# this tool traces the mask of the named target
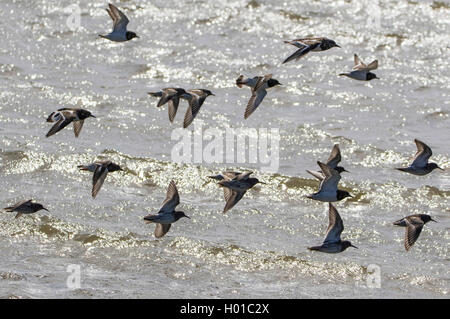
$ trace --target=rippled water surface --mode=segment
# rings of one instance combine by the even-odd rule
[[[296,298],[335,297],[448,298],[450,283],[449,195],[450,81],[450,1],[374,1],[375,9],[359,1],[195,1],[129,0],[116,3],[130,18],[129,28],[141,37],[126,43],[113,43],[96,36],[111,29],[105,1],[80,1],[81,28],[73,32],[66,23],[70,1],[44,0],[0,1],[0,166],[1,208],[31,197],[50,209],[14,220],[14,213],[0,212],[0,297],[37,298],[114,298],[235,297]],[[169,124],[166,107],[156,108],[157,100],[146,93],[170,86],[211,89],[216,95],[208,98],[193,124],[237,132],[241,127],[280,129],[279,168],[275,174],[262,170],[259,164],[240,163],[222,164],[179,164],[172,162],[171,151],[177,141],[170,140],[174,129],[181,127],[186,103],[182,102],[174,124]],[[328,223],[327,205],[303,197],[315,191],[318,183],[304,170],[316,168],[316,160],[326,160],[334,143],[340,143],[344,165],[351,173],[344,174],[340,185],[356,197],[336,204],[346,226],[342,236],[360,248],[333,255],[307,251],[307,247],[321,243]],[[268,184],[252,188],[228,214],[221,213],[224,206],[223,193],[207,176],[228,169],[252,169],[256,176]],[[154,226],[143,223],[142,217],[159,209],[170,180],[175,178],[181,197],[180,208],[193,218],[179,220],[163,239],[153,238]],[[245,121],[242,116],[251,91],[237,88],[234,80],[241,74],[253,76],[271,73],[284,85],[270,90],[260,107]],[[61,107],[84,107],[98,117],[87,120],[79,138],[75,138],[70,127],[49,138],[44,137],[51,125],[44,120],[50,113]],[[407,164],[415,150],[414,137],[422,140],[433,148],[433,160],[445,169],[420,178],[392,169]],[[307,36],[328,36],[343,47],[310,54],[299,62],[280,63],[296,49],[282,41]],[[394,227],[391,222],[414,213],[428,213],[440,222],[427,224],[414,247],[407,253],[403,246],[404,229]],[[77,170],[77,165],[108,158],[125,168],[125,172],[110,173],[95,201],[90,195],[92,175]],[[379,59],[378,79],[367,83],[336,76],[351,69],[355,52],[366,62]],[[81,289],[67,289],[68,265],[81,266]],[[370,264],[380,268],[381,288],[366,288]]]

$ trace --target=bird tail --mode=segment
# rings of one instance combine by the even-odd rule
[[[160,97],[162,96],[162,92],[148,92],[148,94],[154,97]]]
[[[99,37],[107,39],[108,38],[104,35],[98,34]]]
[[[397,170],[404,171],[402,172],[407,172],[407,169],[405,168],[394,168]]]
[[[2,209],[7,212],[12,212],[14,208],[15,207],[6,207]]]
[[[320,247],[321,246],[315,246],[311,247],[308,247],[308,250],[319,251]]]
[[[340,73],[339,76],[347,76],[350,74],[346,73]]]

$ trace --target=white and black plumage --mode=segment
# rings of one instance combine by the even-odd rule
[[[338,75],[342,76],[346,76],[353,79],[363,81],[369,81],[373,79],[380,79],[373,73],[369,71],[377,69],[378,65],[378,60],[375,60],[368,65],[367,65],[361,60],[359,58],[355,53],[354,55],[354,62],[355,64],[353,69],[354,70],[349,73],[342,73]]]
[[[282,84],[277,80],[272,78],[272,74],[268,74],[264,76],[259,76],[252,78],[246,78],[242,75],[235,81],[239,88],[243,85],[249,86],[251,89],[252,95],[247,105],[244,115],[244,119],[246,119],[253,113],[263,100],[267,94],[267,89]]]
[[[155,232],[155,238],[161,238],[168,232],[171,227],[171,224],[177,221],[183,217],[190,218],[189,216],[185,215],[185,213],[181,211],[175,211],[176,207],[180,202],[179,194],[174,181],[172,180],[168,187],[166,198],[163,203],[162,207],[156,215],[150,214],[144,217],[145,223],[156,223]]]
[[[431,221],[436,222],[431,216],[424,214],[414,214],[416,215],[411,215],[403,218],[393,223],[393,224],[397,226],[406,227],[404,244],[406,251],[410,250],[410,249],[414,244],[418,238],[421,232],[423,227],[427,222]]]
[[[99,161],[86,165],[80,165],[77,167],[81,170],[89,171],[94,173],[93,176],[92,196],[94,199],[97,195],[105,180],[108,173],[116,171],[122,171],[123,169],[118,165],[109,160],[105,160],[103,161]]]
[[[432,156],[432,152],[431,148],[424,143],[416,139],[415,138],[415,142],[417,147],[417,151],[411,163],[408,167],[400,168],[395,168],[398,170],[412,174],[421,176],[429,173],[436,169],[445,170],[441,168],[435,163],[429,163],[428,160]]]
[[[135,32],[127,31],[127,26],[129,22],[128,18],[118,8],[111,4],[109,4],[109,9],[106,10],[113,21],[113,31],[106,35],[98,35],[101,37],[116,42],[121,42],[128,41],[134,38],[139,38]]]
[[[90,117],[96,117],[88,111],[84,109],[78,108],[61,108],[56,111],[51,113],[47,118],[47,122],[56,122],[49,131],[46,135],[47,138],[55,134],[64,128],[71,123],[73,123],[75,137],[78,137],[84,124],[84,120]]]
[[[19,218],[22,214],[31,214],[36,212],[40,210],[44,210],[48,211],[42,204],[38,203],[33,203],[31,199],[29,200],[25,200],[17,203],[10,207],[7,207],[3,209],[7,212],[17,212],[15,218]]]
[[[289,41],[284,41],[284,42],[295,46],[299,48],[299,49],[283,61],[283,64],[293,60],[297,60],[301,58],[311,51],[315,52],[328,50],[333,47],[339,47],[334,40],[329,39],[325,37],[314,38],[310,37],[310,38],[297,39]]]
[[[338,189],[338,184],[341,178],[340,173],[336,170],[325,164],[319,161],[317,163],[321,169],[323,176],[312,174],[321,181],[318,192],[307,196],[308,198],[325,202],[332,202],[339,201],[347,197],[353,197],[346,191]]]
[[[314,250],[326,253],[337,253],[341,252],[345,250],[349,247],[357,248],[356,246],[352,245],[350,241],[341,241],[341,234],[344,229],[343,222],[337,210],[333,204],[329,203],[329,214],[328,212],[329,220],[329,226],[328,226],[325,238],[321,246],[308,247],[309,250]]]

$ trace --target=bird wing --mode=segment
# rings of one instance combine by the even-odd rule
[[[17,203],[11,207],[8,207],[4,209],[6,210],[13,211],[19,207],[23,205],[27,206],[31,206],[30,205],[32,201],[31,199],[29,200],[24,200]]]
[[[341,161],[341,155],[340,151],[339,146],[338,144],[335,144],[330,155],[330,156],[327,161],[326,164],[332,168],[335,169],[340,161]]]
[[[191,95],[191,97],[189,100],[189,105],[185,114],[184,120],[183,127],[186,128],[190,125],[198,113],[204,101],[206,96],[199,96],[195,94],[190,91]]]
[[[324,179],[321,183],[319,187],[319,191],[323,191],[325,192],[332,191],[336,191],[337,189],[338,184],[341,178],[339,172],[325,164],[319,161],[317,162],[321,169],[325,177]]]
[[[61,118],[55,123],[46,135],[46,137],[49,137],[53,135],[61,130],[71,123],[74,119],[75,118],[73,113],[72,112],[68,112],[62,111],[59,113],[61,114]]]
[[[424,143],[416,139],[414,140],[415,142],[417,147],[417,151],[415,155],[411,164],[411,166],[421,167],[425,167],[427,164],[429,159],[432,155],[432,152],[430,147],[429,147]]]
[[[374,61],[370,63],[367,67],[367,70],[374,70],[378,68],[378,60],[374,60]]]
[[[73,121],[73,125],[75,137],[78,137],[80,133],[84,123],[84,120],[81,120],[77,121]]]
[[[174,97],[177,93],[176,89],[168,88],[162,90],[162,96],[161,98],[158,102],[157,107],[160,107],[166,103]]]
[[[324,39],[323,37],[316,38],[314,37],[306,37],[308,38],[297,39],[291,40],[302,44],[303,44],[306,46],[318,45],[318,44],[320,45]]]
[[[99,191],[103,184],[108,172],[107,166],[105,165],[98,165],[95,170],[93,175],[93,179],[92,196],[94,199],[96,197]]]
[[[362,70],[367,68],[367,65],[359,58],[357,54],[354,54],[354,65],[353,69],[356,70]]]
[[[320,44],[317,44],[313,46],[306,45],[302,47],[296,51],[288,57],[282,62],[282,64],[286,63],[295,59],[299,59],[305,55],[313,49]]]
[[[113,20],[113,32],[116,32],[125,33],[126,31],[127,26],[129,22],[128,18],[118,8],[111,4],[109,4],[109,6],[110,10],[106,9]]]
[[[179,103],[180,100],[178,96],[174,96],[168,101],[169,107],[168,109],[169,119],[172,124],[176,114],[178,109]]]
[[[156,238],[160,238],[164,236],[170,229],[171,228],[171,224],[163,224],[157,223],[155,229],[155,233],[154,233]]]
[[[271,79],[272,75],[268,73],[268,75],[259,78],[254,88],[252,88],[252,95],[245,110],[244,119],[247,119],[256,109],[260,104],[264,98],[267,94],[267,92],[263,87],[264,84]]]
[[[222,172],[223,177],[230,179],[233,179],[237,177],[237,176],[243,174],[239,172]]]
[[[247,180],[249,177],[253,172],[244,172],[242,173],[241,173],[235,176],[233,179],[240,181],[243,180]]]
[[[236,205],[242,198],[246,192],[247,191],[244,191],[240,192],[226,188],[224,188],[224,193],[225,198],[226,200],[226,204],[224,208],[223,213],[225,213]],[[225,191],[227,189],[229,190],[227,191]]]
[[[172,180],[169,184],[167,191],[167,193],[166,198],[162,204],[162,209],[161,207],[160,212],[165,212],[169,211],[172,212],[176,209],[175,208],[180,202],[179,194],[176,185],[174,181]]]
[[[424,223],[418,218],[406,218],[405,220],[407,227],[406,225],[405,236],[405,240],[404,244],[407,251],[411,248],[418,238],[421,232],[424,225]]]
[[[337,210],[333,204],[329,202],[329,224],[324,242],[324,244],[327,243],[333,243],[340,242],[340,236],[342,232],[344,229],[343,222]]]
[[[322,181],[324,178],[323,174],[322,174],[319,172],[312,171],[308,170],[306,170],[307,172],[316,178],[320,181]]]

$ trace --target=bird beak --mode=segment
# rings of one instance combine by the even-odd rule
[[[351,244],[350,246],[357,249],[359,248]]]
[[[185,215],[186,218],[191,219],[189,216]]]
[[[46,212],[50,212],[48,209],[44,208],[41,209],[48,211]]]
[[[212,93],[209,95],[215,96],[216,96],[216,95]]]
[[[439,169],[443,171],[444,171],[446,170],[440,167],[436,167]]]
[[[263,184],[267,184],[267,183],[259,181],[258,183]]]
[[[95,118],[97,117],[91,114],[90,116],[94,118]]]
[[[342,170],[345,172],[351,173],[347,170],[345,169]]]
[[[339,48],[340,48],[342,47],[336,44],[335,46]]]
[[[437,221],[433,219],[429,219],[432,221],[437,223]]]

